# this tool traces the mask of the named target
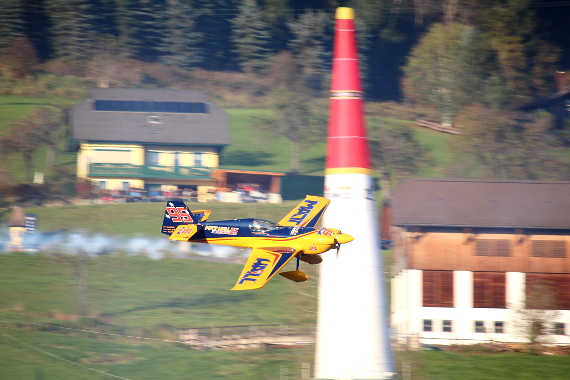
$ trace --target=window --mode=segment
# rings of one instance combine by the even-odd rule
[[[98,181],[97,185],[99,189],[103,190],[106,189],[106,181]]]
[[[565,324],[563,323],[555,323],[555,331],[554,331],[556,335],[565,335]]]
[[[431,271],[425,270],[423,273],[423,307],[453,307],[453,271]]]
[[[122,182],[122,190],[129,190],[130,188],[130,182]]]
[[[174,113],[199,113],[204,114],[208,113],[206,103],[200,102],[169,102],[147,101],[130,101],[108,100],[94,100],[94,110],[97,111],[133,112]]]
[[[433,331],[432,326],[432,320],[423,320],[423,331],[425,332],[429,332]]]
[[[570,274],[540,273],[527,273],[525,290],[526,294],[526,307],[530,309],[559,310],[570,310]]]
[[[495,321],[494,324],[494,332],[497,333],[504,333],[504,322],[502,321]]]
[[[452,332],[452,321],[450,320],[443,320],[442,325],[442,331],[445,332]]]
[[[482,239],[476,241],[476,250],[475,255],[478,256],[506,257],[510,257],[510,244],[509,240],[503,239]]]
[[[566,241],[537,240],[532,240],[532,257],[557,258],[566,258]]]
[[[486,331],[484,321],[475,321],[475,332],[478,333],[485,333]]]
[[[506,308],[506,273],[492,272],[473,272],[474,286],[473,288],[474,292],[474,308]]]
[[[198,166],[199,167],[203,166],[203,153],[201,152],[195,152],[194,155],[194,166]]]
[[[150,123],[158,124],[162,124],[162,117],[160,116],[148,116],[147,118],[147,122]]]
[[[159,152],[153,151],[148,151],[147,154],[147,164],[150,165],[158,165],[159,163]]]

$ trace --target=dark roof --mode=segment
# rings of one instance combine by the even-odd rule
[[[132,89],[120,88],[96,88],[90,90],[88,98],[77,106],[73,107],[70,116],[71,138],[75,140],[90,141],[171,144],[212,145],[229,145],[230,141],[227,114],[221,109],[209,101],[205,92],[194,90]],[[95,100],[145,101],[156,102],[177,102],[206,103],[208,114],[192,113],[148,112],[94,111]],[[149,123],[148,116],[160,116],[162,123]]]
[[[526,111],[530,111],[535,109],[542,108],[554,102],[561,100],[570,96],[570,86],[565,89],[557,92],[551,95],[540,98],[524,105],[520,107],[521,110]]]
[[[570,182],[526,181],[500,180],[440,179],[409,179],[401,181],[390,202],[392,210],[392,224],[402,226],[450,226],[473,227],[570,229]]]

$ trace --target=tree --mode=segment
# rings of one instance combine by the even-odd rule
[[[454,24],[448,27],[441,24],[433,24],[410,54],[404,70],[406,76],[404,91],[407,97],[414,99],[426,104],[435,106],[440,112],[443,126],[451,126],[454,117],[460,109],[468,100],[462,87],[462,78],[466,74],[468,66],[466,59],[468,50],[469,36],[473,28],[458,24]]]
[[[300,170],[301,152],[321,140],[326,133],[326,114],[308,94],[299,75],[299,68],[289,53],[283,51],[273,59],[270,77],[272,84],[272,90],[268,93],[269,107],[272,112],[272,117],[266,118],[259,118],[253,126],[261,136],[268,137],[279,135],[285,138],[289,141],[291,149],[290,162],[290,171],[298,174]]]
[[[203,48],[203,67],[209,70],[221,70],[235,67],[235,50],[231,39],[232,33],[232,25],[231,20],[233,15],[237,13],[234,2],[230,0],[194,0],[194,7],[200,14],[197,20],[198,26],[197,30],[203,33],[204,39]]]
[[[59,58],[67,61],[86,61],[89,57],[94,35],[90,17],[90,8],[87,0],[54,0],[48,3],[48,7],[49,17],[52,25],[50,30],[52,37],[50,41],[54,51],[55,58]]]
[[[269,48],[269,40],[270,38],[268,26],[262,19],[261,11],[254,0],[243,0],[241,4],[238,8],[238,14],[232,21],[233,28],[232,37],[239,63],[242,69],[246,72],[253,73],[258,73],[267,66],[268,62]]]
[[[382,198],[386,199],[390,197],[390,190],[393,186],[395,181],[406,176],[417,175],[420,170],[432,161],[427,148],[423,147],[417,140],[414,135],[411,127],[400,123],[391,125],[385,121],[380,124],[372,124],[369,129],[369,137],[372,159],[375,169],[380,173],[380,185],[382,193]]]
[[[559,50],[539,38],[535,32],[536,24],[534,12],[529,9],[530,0],[513,0],[503,4],[499,2],[484,8],[477,21],[484,38],[489,44],[495,56],[501,75],[507,86],[510,99],[509,103],[513,105],[519,105],[528,101],[533,97],[545,95],[545,82],[550,81],[556,69],[556,64],[559,58]]]
[[[30,115],[31,120],[38,133],[43,135],[43,139],[46,146],[46,160],[45,167],[52,168],[55,164],[56,149],[57,142],[61,140],[60,136],[57,133],[61,131],[62,117],[62,110],[56,110],[46,107],[41,107],[32,111]]]
[[[538,281],[527,281],[526,296],[525,302],[520,304],[509,305],[509,308],[513,309],[514,315],[512,320],[513,334],[529,342],[531,352],[538,353],[542,344],[550,343],[550,336],[554,333],[555,327],[554,323],[559,315],[558,309],[561,309],[556,298],[557,289],[554,283],[542,279]]]
[[[203,41],[203,34],[197,31],[197,25],[196,20],[198,16],[193,7],[186,3],[180,0],[167,0],[167,6],[165,15],[166,21],[166,33],[162,41],[162,46],[161,50],[165,54],[160,58],[163,63],[185,69],[196,67],[202,60],[202,50],[200,47]]]
[[[33,160],[38,149],[42,146],[46,145],[53,148],[55,145],[53,134],[59,123],[54,121],[56,117],[53,111],[48,108],[43,107],[35,110],[29,115],[8,123],[4,131],[0,136],[0,149],[5,152],[10,153],[17,153],[21,154],[24,162],[25,178],[26,182],[32,182],[34,172]]]
[[[514,112],[502,112],[483,107],[478,104],[467,108],[458,118],[457,122],[463,132],[455,138],[451,149],[453,153],[453,163],[448,169],[449,174],[456,176],[463,176],[481,178],[512,179],[526,179],[535,180],[542,179],[559,180],[568,179],[570,175],[569,165],[557,155],[555,149],[558,145],[557,141],[549,132],[551,123],[546,115],[542,114],[530,119],[525,115]]]
[[[88,66],[88,75],[95,80],[97,87],[108,88],[113,82],[117,82],[119,79],[120,71],[119,67],[121,62],[126,58],[127,54],[126,49],[121,47],[117,38],[111,35],[105,35],[97,38],[95,42],[92,57],[89,61]]]
[[[126,42],[134,58],[148,62],[157,62],[163,54],[162,46],[166,31],[165,14],[166,8],[166,4],[164,0],[130,0],[126,8],[128,14],[126,22],[128,24],[124,31],[127,33]]]
[[[0,60],[3,69],[7,72],[8,76],[17,79],[30,79],[34,68],[36,67],[39,62],[37,53],[30,40],[26,37],[20,37],[12,40],[4,50],[4,54],[0,56]]]
[[[22,6],[20,0],[2,0],[0,3],[0,49],[1,49],[10,44],[13,40],[24,36],[24,22],[22,16]]]
[[[322,88],[323,82],[326,72],[325,63],[330,61],[327,56],[326,44],[330,41],[331,35],[328,30],[331,24],[329,16],[323,12],[308,10],[293,21],[287,23],[293,37],[289,44],[289,49],[292,53],[296,62],[300,67],[305,82],[308,87],[319,90]]]

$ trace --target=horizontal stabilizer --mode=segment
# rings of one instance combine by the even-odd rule
[[[175,230],[172,234],[169,239],[173,241],[187,241],[203,226],[194,224],[189,224],[185,225],[181,225],[177,226]]]

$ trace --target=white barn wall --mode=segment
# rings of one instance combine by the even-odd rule
[[[454,307],[423,307],[423,270],[404,269],[392,278],[393,294],[398,298],[392,300],[393,308],[391,318],[392,326],[401,336],[417,334],[421,339],[421,343],[428,344],[472,344],[491,340],[506,342],[524,342],[523,338],[518,335],[514,325],[520,317],[513,309],[524,306],[525,294],[525,273],[517,272],[506,272],[506,294],[507,308],[473,308],[473,271],[454,271]],[[559,310],[555,322],[566,324],[566,335],[551,335],[548,342],[558,344],[570,344],[570,310]],[[484,321],[487,333],[475,333],[475,321]],[[442,320],[452,320],[452,332],[442,332]],[[494,333],[494,322],[504,321],[504,333]],[[432,320],[432,332],[423,332],[423,319]]]

